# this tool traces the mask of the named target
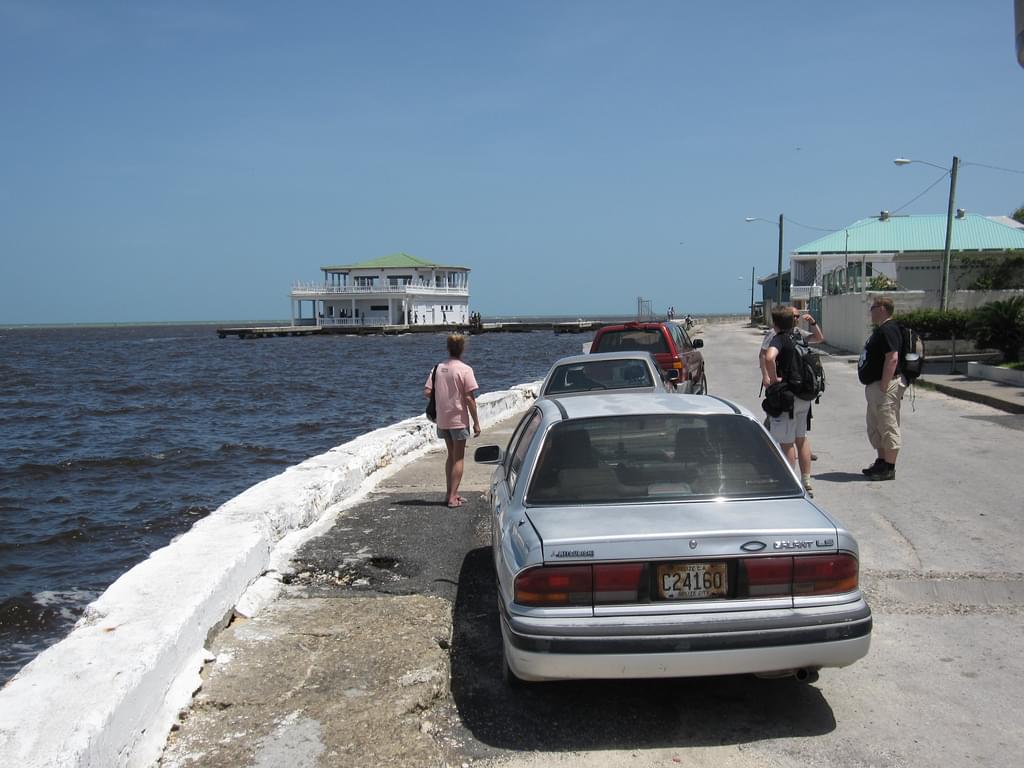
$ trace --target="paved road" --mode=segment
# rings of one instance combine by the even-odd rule
[[[300,551],[293,583],[273,607],[252,621],[234,624],[217,638],[205,686],[165,754],[164,766],[494,765],[712,766],[1015,766],[1024,747],[1024,715],[1018,683],[1024,676],[1024,568],[1020,464],[1024,449],[1024,418],[924,390],[904,405],[905,446],[894,483],[866,483],[858,470],[873,458],[863,434],[863,393],[848,357],[826,360],[829,386],[814,418],[816,500],[852,529],[862,546],[862,580],[876,616],[872,652],[847,670],[825,670],[815,685],[741,677],[649,682],[544,684],[513,692],[501,686],[497,622],[483,492],[487,470],[471,466],[465,487],[471,503],[456,512],[439,505],[440,456],[436,454],[403,470],[364,503],[343,512],[333,531]],[[709,326],[704,333],[711,391],[757,409],[757,331],[739,326]]]

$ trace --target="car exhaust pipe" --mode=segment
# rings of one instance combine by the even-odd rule
[[[798,668],[792,673],[798,682],[809,683],[815,683],[819,678],[819,674],[817,669],[813,668]]]
[[[798,682],[807,683],[815,683],[819,678],[819,673],[818,668],[808,667],[803,668],[787,669],[768,672],[755,673],[755,676],[762,679],[779,679],[791,677],[795,678]]]

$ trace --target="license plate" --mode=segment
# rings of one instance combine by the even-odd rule
[[[669,600],[689,600],[716,597],[726,597],[728,593],[728,569],[726,563],[704,563],[696,562],[663,564],[658,566],[658,590],[661,598]]]

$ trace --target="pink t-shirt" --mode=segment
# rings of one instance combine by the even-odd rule
[[[437,426],[442,429],[468,429],[471,425],[467,406],[464,401],[465,394],[473,392],[479,388],[471,367],[457,359],[449,359],[437,366],[435,399],[437,408]],[[432,384],[429,374],[425,386],[429,392]]]

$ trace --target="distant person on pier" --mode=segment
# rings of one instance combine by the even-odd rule
[[[436,374],[428,375],[424,388],[424,398],[429,399],[434,390],[437,409],[437,435],[445,441],[448,454],[445,467],[446,481],[446,501],[449,508],[460,507],[466,501],[458,492],[463,474],[465,449],[472,421],[473,437],[479,437],[481,430],[476,401],[479,388],[472,368],[461,360],[467,338],[461,334],[452,334],[447,337],[448,360],[436,366]]]

